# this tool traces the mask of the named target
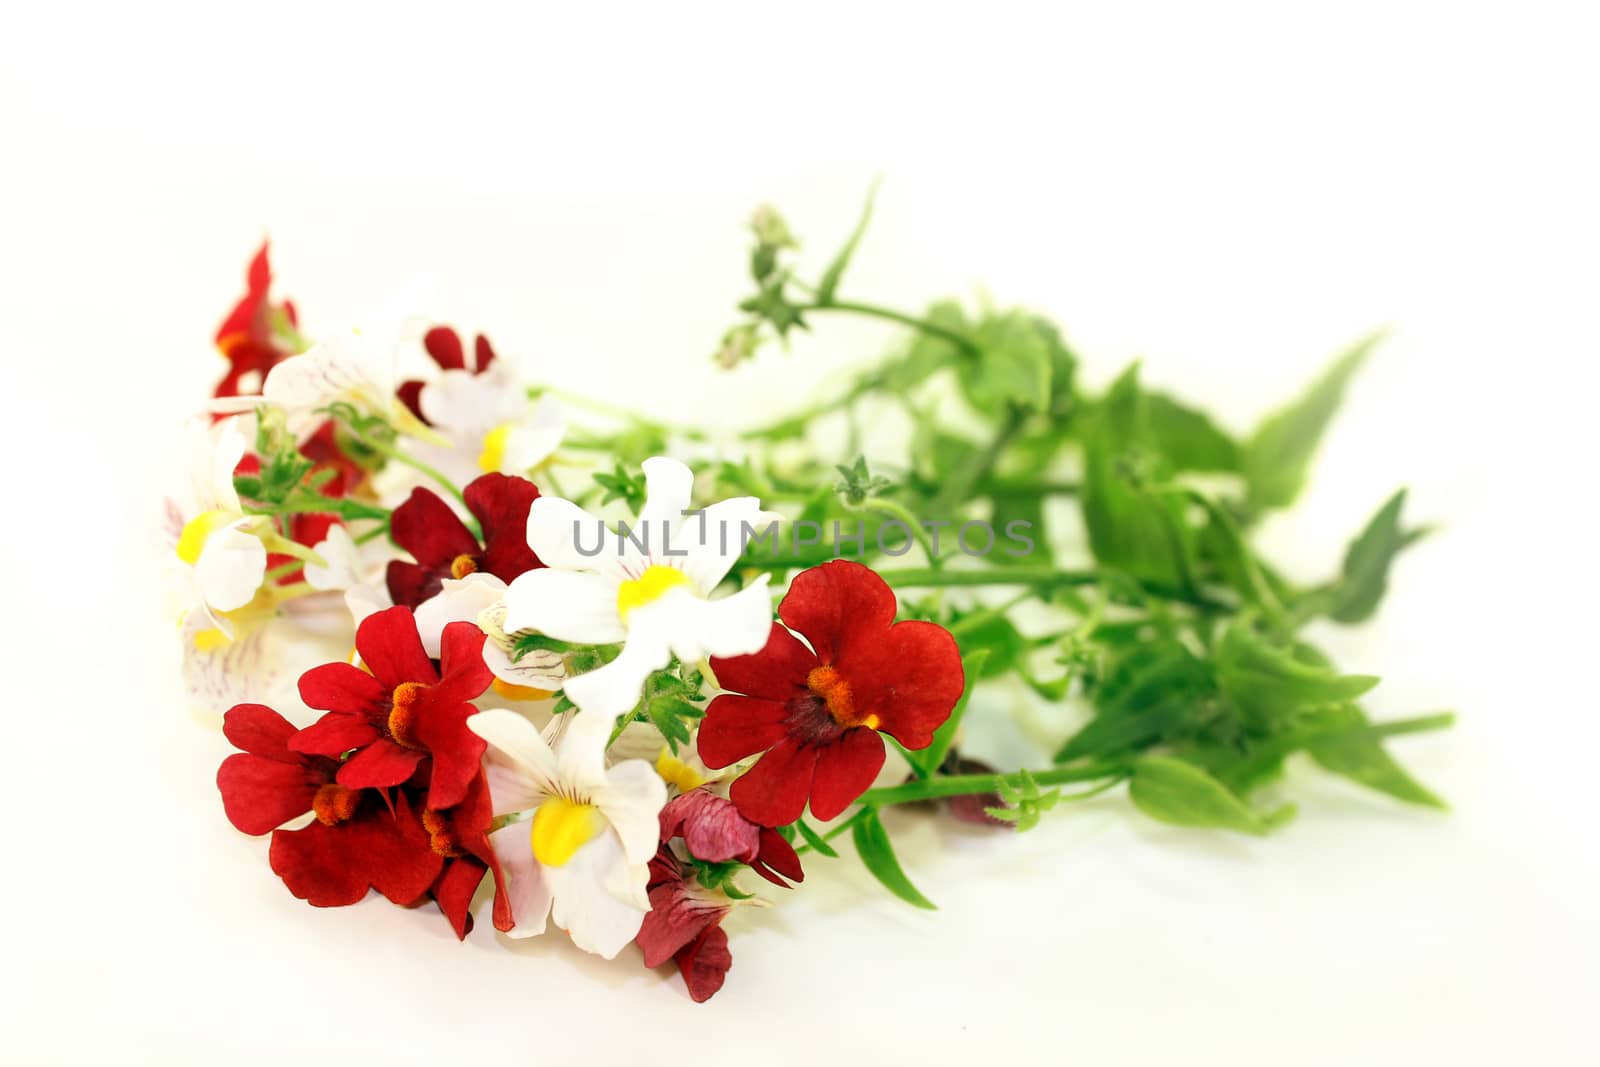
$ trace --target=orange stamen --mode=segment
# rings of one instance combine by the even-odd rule
[[[406,682],[396,687],[391,697],[392,705],[387,724],[389,734],[396,743],[408,748],[419,749],[425,747],[414,738],[412,731],[414,725],[415,709],[428,687],[422,683]]]
[[[477,564],[473,557],[466,554],[456,556],[449,567],[452,578],[459,580],[464,578],[478,570]]]
[[[319,787],[312,801],[312,810],[318,821],[327,826],[332,826],[349,820],[354,814],[359,801],[359,793],[334,783],[326,783]]]
[[[876,714],[858,715],[854,705],[851,685],[832,665],[823,665],[812,669],[807,676],[807,684],[812,693],[824,701],[831,716],[840,726],[847,728],[862,726],[876,730],[880,721]]]

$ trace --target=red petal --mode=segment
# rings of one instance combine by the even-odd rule
[[[475,340],[475,359],[476,373],[483,374],[493,362],[496,356],[487,337],[479,333]]]
[[[408,779],[428,753],[419,750],[406,748],[384,738],[379,738],[368,745],[339,767],[336,780],[339,784],[349,789],[372,788],[387,788],[400,785]]]
[[[413,489],[408,499],[393,511],[391,518],[391,536],[394,542],[412,555],[418,563],[431,569],[448,569],[452,561],[460,555],[477,556],[481,550],[478,541],[452,509],[435,493],[420,486]]]
[[[442,872],[431,891],[459,939],[464,939],[473,924],[470,909],[471,901],[488,868],[474,857],[460,857],[446,861]]]
[[[678,953],[675,959],[692,1000],[698,1003],[706,1001],[721,988],[732,962],[726,933],[717,925],[708,928],[693,942]]]
[[[885,761],[885,749],[882,739],[872,730],[858,727],[847,731],[836,741],[820,749],[811,791],[811,811],[818,820],[829,820],[837,816],[869,787]]]
[[[385,575],[387,588],[392,602],[397,605],[414,608],[440,591],[442,581],[441,574],[412,562],[401,560],[391,560],[387,565]]]
[[[796,577],[779,607],[779,615],[784,623],[807,638],[820,661],[833,664],[845,649],[864,640],[871,640],[892,623],[897,608],[893,590],[870,568],[856,562],[837,560],[804,571]]]
[[[412,379],[401,383],[396,391],[397,397],[404,406],[418,419],[427,425],[432,425],[422,413],[420,405],[420,394],[426,383],[420,380]]]
[[[484,634],[474,623],[459,621],[446,624],[441,636],[441,680],[433,691],[434,697],[445,703],[454,704],[475,699],[488,689],[494,677],[483,658]]]
[[[262,835],[311,809],[314,796],[325,778],[297,761],[292,763],[240,752],[224,760],[217,774],[217,784],[222,796],[225,813],[232,824],[245,834]]]
[[[761,825],[771,827],[792,823],[803,813],[812,785],[818,748],[785,739],[767,752],[743,775],[734,782],[730,791],[730,798],[747,818]]]
[[[364,808],[352,821],[329,827],[316,821],[297,831],[275,830],[269,854],[271,866],[294,895],[316,906],[340,906],[358,902],[371,886],[397,904],[411,904],[423,896],[440,873],[443,859],[431,850],[427,833],[401,794],[394,815],[363,797]]]
[[[428,807],[435,809],[448,809],[460,803],[475,778],[479,775],[481,759],[487,743],[467,727],[466,719],[478,710],[469,703],[444,704],[436,699],[435,693],[430,692],[417,708],[413,730],[416,740],[426,746],[432,757],[432,771],[428,789]]]
[[[772,747],[786,736],[783,725],[787,710],[784,705],[776,702],[723,693],[709,704],[697,737],[698,754],[709,768],[726,767],[744,758]]]
[[[734,693],[773,700],[784,701],[805,690],[807,675],[818,663],[816,655],[783,626],[774,622],[765,646],[758,652],[742,656],[711,659],[711,666],[720,687]]]
[[[376,726],[364,717],[340,712],[329,712],[311,726],[299,731],[291,738],[289,745],[295,752],[334,757],[369,744],[378,739],[380,734]]]
[[[432,685],[438,682],[438,676],[423,647],[412,611],[407,608],[398,606],[375,613],[364,620],[356,633],[356,647],[364,664],[388,692],[403,683],[412,682]]]
[[[876,714],[880,720],[878,728],[896,738],[906,748],[916,750],[929,746],[934,731],[945,721],[963,692],[965,681],[958,645],[948,630],[931,622],[903,621],[870,640],[851,645],[838,660],[839,671],[849,678],[857,715]]]
[[[366,672],[348,663],[335,662],[318,666],[302,674],[298,687],[302,700],[311,708],[357,716],[365,716],[378,713],[388,703],[388,692],[382,683]]]
[[[460,337],[453,328],[446,326],[440,326],[429,329],[424,337],[424,346],[428,354],[442,370],[458,370],[465,369],[464,351]]]
[[[778,832],[770,828],[762,828],[759,835],[759,849],[757,857],[751,866],[756,873],[773,884],[788,888],[784,878],[797,882],[804,882],[804,873],[798,855],[791,844]]]
[[[709,927],[721,921],[728,911],[727,907],[719,907],[691,897],[685,890],[683,882],[679,879],[659,886],[649,892],[650,908],[635,939],[643,953],[645,966],[660,966],[697,938]]]
[[[700,860],[719,863],[734,860],[747,861],[754,858],[759,848],[759,828],[742,815],[734,804],[703,789],[696,789],[672,799],[661,812],[662,840],[681,835],[691,855]]]
[[[289,741],[296,732],[296,728],[272,708],[258,704],[239,704],[230,709],[224,716],[223,731],[227,739],[238,749],[266,759],[299,765],[302,761],[296,753],[290,750]]]
[[[523,478],[490,472],[468,484],[463,493],[469,511],[480,521],[485,546],[481,569],[509,582],[521,574],[543,565],[527,544],[528,517],[532,502],[540,495],[537,487]]]

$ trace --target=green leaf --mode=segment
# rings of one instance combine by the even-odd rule
[[[1344,559],[1342,576],[1331,591],[1332,602],[1326,613],[1332,619],[1347,624],[1363,622],[1374,614],[1386,591],[1389,570],[1397,554],[1425,534],[1426,530],[1406,531],[1401,528],[1401,515],[1407,491],[1402,488],[1391,497],[1349,547]]]
[[[1205,771],[1189,763],[1169,757],[1147,757],[1135,763],[1130,786],[1130,796],[1134,804],[1147,815],[1159,821],[1186,827],[1220,828],[1260,836],[1269,830],[1269,819],[1257,813]]]
[[[1081,502],[1091,548],[1098,562],[1121,570],[1142,581],[1183,590],[1191,589],[1195,534],[1186,520],[1184,503],[1172,495],[1150,492],[1151,485],[1159,485],[1169,472],[1152,443],[1145,400],[1138,381],[1138,364],[1133,365],[1119,377],[1093,413],[1084,444],[1084,481]]]
[[[1301,708],[1345,704],[1379,684],[1378,677],[1362,675],[1341,675],[1321,662],[1310,662],[1310,650],[1279,648],[1241,622],[1234,624],[1225,632],[1215,651],[1215,663],[1218,681],[1256,730],[1269,732],[1284,728]]]
[[[936,906],[921,893],[908,878],[899,863],[888,835],[875,809],[868,809],[852,826],[852,837],[859,856],[869,871],[893,894],[908,903],[920,908],[936,911]]]
[[[985,666],[992,654],[989,648],[979,648],[965,655],[962,661],[965,683],[964,691],[948,717],[935,731],[930,745],[919,754],[918,763],[924,777],[931,776],[943,763],[952,746],[968,708],[971,697],[979,680],[985,676]]]
[[[807,823],[803,818],[796,821],[793,825],[811,848],[822,855],[831,858],[838,858],[838,853],[827,840]]]
[[[1148,422],[1154,444],[1174,470],[1234,472],[1238,470],[1240,461],[1239,446],[1232,438],[1213,423],[1208,416],[1164,394],[1148,392],[1145,399]]]
[[[875,180],[868,192],[859,221],[846,243],[837,254],[824,273],[816,291],[816,303],[826,305],[832,303],[838,284],[869,224],[879,183]]]
[[[1409,775],[1400,764],[1391,758],[1377,739],[1355,736],[1314,742],[1306,747],[1314,761],[1325,769],[1408,803],[1440,809],[1448,808],[1444,801]],[[1328,725],[1346,724],[1352,727],[1364,726],[1368,721],[1365,715],[1354,706],[1325,709],[1319,716],[1319,721]]]
[[[1308,469],[1322,436],[1340,404],[1347,385],[1381,338],[1381,334],[1370,335],[1344,353],[1294,402],[1266,419],[1247,443],[1242,454],[1242,468],[1247,482],[1247,506],[1251,512],[1290,505],[1298,496],[1305,483]]]
[[[979,412],[993,416],[1005,414],[1011,407],[1031,412],[1047,412],[1052,406],[1052,381],[1059,343],[1049,322],[1019,310],[988,315],[979,323],[974,340],[981,352],[980,359],[963,361],[957,365],[957,376],[968,402]]]

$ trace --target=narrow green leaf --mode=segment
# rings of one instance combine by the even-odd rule
[[[838,858],[838,853],[827,840],[807,823],[801,818],[792,825],[798,830],[799,834],[812,849],[824,856],[831,858]]]
[[[1401,528],[1401,515],[1407,491],[1402,488],[1390,498],[1349,547],[1344,559],[1342,576],[1331,592],[1332,599],[1327,615],[1336,621],[1349,624],[1363,622],[1374,614],[1386,591],[1389,572],[1394,559],[1400,552],[1425,534],[1424,530],[1406,531]]]
[[[858,223],[847,241],[837,254],[824,273],[816,291],[816,302],[822,306],[832,303],[838,284],[869,224],[880,182],[874,181],[869,189]]]
[[[1408,803],[1440,809],[1448,808],[1443,800],[1412,777],[1386,751],[1377,739],[1356,736],[1330,739],[1308,745],[1308,750],[1314,761],[1325,769]],[[1322,723],[1347,723],[1354,728],[1368,721],[1364,714],[1353,705],[1325,710],[1319,717]]]
[[[1265,835],[1270,823],[1202,769],[1184,761],[1167,757],[1147,757],[1135,763],[1130,788],[1130,798],[1139,809],[1156,820],[1180,826],[1228,829],[1252,835]]]
[[[894,852],[890,839],[875,810],[870,809],[852,825],[852,837],[859,856],[869,871],[893,894],[908,903],[920,908],[936,911],[936,906],[923,895],[906,876]]]
[[[1298,497],[1320,440],[1336,412],[1348,384],[1381,339],[1382,334],[1372,334],[1345,352],[1292,404],[1268,417],[1245,445],[1241,466],[1247,482],[1247,505],[1252,512],[1289,505]]]
[[[1312,654],[1311,650],[1278,648],[1243,624],[1230,625],[1216,646],[1215,659],[1218,683],[1258,730],[1275,730],[1287,723],[1298,709],[1346,703],[1375,687],[1380,679],[1363,675],[1341,675]]]

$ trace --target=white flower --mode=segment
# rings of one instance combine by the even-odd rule
[[[585,711],[556,718],[544,734],[524,717],[505,709],[492,709],[469,717],[467,726],[489,743],[485,771],[495,814],[528,814],[530,818],[507,825],[489,835],[505,879],[514,926],[509,936],[528,937],[545,932],[547,914],[584,950],[612,959],[637,933],[649,906],[647,891],[649,861],[657,852],[660,811],[666,801],[666,787],[648,763],[630,759],[607,769],[604,754],[612,721]]]
[[[360,550],[344,525],[336,524],[330,527],[324,539],[316,544],[312,551],[323,563],[308,562],[303,569],[304,578],[312,588],[322,591],[349,590],[360,583],[363,569]]]
[[[512,658],[516,636],[506,633],[502,626],[505,614],[503,599],[508,587],[500,578],[486,572],[474,572],[461,579],[443,579],[439,592],[416,608],[415,616],[424,647],[430,656],[438,656],[442,631],[450,622],[463,621],[475,623],[485,634],[484,659],[500,684],[495,688],[503,695],[535,699],[523,690],[553,691],[560,688],[565,673],[563,657],[553,651],[533,651],[516,660]]]
[[[549,496],[535,500],[529,513],[528,544],[547,566],[519,576],[505,593],[507,631],[533,630],[564,641],[592,644],[625,643],[618,657],[601,668],[565,681],[566,696],[585,711],[608,717],[632,710],[651,671],[667,666],[672,656],[689,663],[708,657],[755,653],[765,645],[773,619],[766,575],[736,594],[717,600],[708,598],[742,553],[744,524],[757,528],[766,518],[756,497],[732,498],[689,515],[693,472],[675,460],[655,456],[643,463],[648,495],[638,523],[626,538],[606,531],[602,522],[569,501]]]
[[[233,481],[233,473],[245,453],[245,440],[232,417],[209,425],[205,420],[192,420],[185,428],[183,447],[188,467],[185,482],[177,497],[168,501],[172,547],[182,567],[181,576],[187,606],[183,614],[199,609],[216,629],[231,637],[233,631],[222,614],[245,607],[254,599],[265,577],[268,551],[255,532],[261,524],[259,517],[244,515]]]

